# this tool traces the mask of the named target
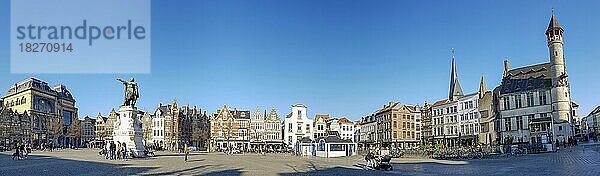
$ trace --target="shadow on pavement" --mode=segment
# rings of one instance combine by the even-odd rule
[[[89,161],[65,159],[47,156],[30,155],[27,159],[19,160],[12,160],[12,155],[8,155],[7,153],[0,153],[0,175],[139,175],[151,170],[158,168],[156,167],[134,167],[129,164],[124,163],[122,164],[114,164]]]
[[[396,173],[388,171],[369,170],[349,168],[339,167],[335,167],[331,168],[323,169],[318,169],[306,172],[285,173],[279,174],[282,176],[286,176],[307,175],[320,175],[341,176],[358,176],[387,175],[398,175],[401,173]]]
[[[169,175],[193,175],[188,172],[196,172],[199,170],[203,170],[213,165],[199,165],[201,166],[197,166],[185,169],[173,171],[163,172],[159,173],[149,174],[148,175],[152,176]]]
[[[228,169],[230,170],[225,170],[212,172],[204,174],[200,174],[202,175],[209,176],[238,176],[242,175],[242,172],[238,169]]]

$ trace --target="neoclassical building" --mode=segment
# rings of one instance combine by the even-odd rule
[[[499,111],[498,122],[500,132],[500,136],[502,144],[523,142],[532,143],[540,143],[546,145],[549,150],[553,149],[552,145],[557,141],[562,143],[563,141],[573,137],[574,133],[573,128],[573,119],[576,112],[572,98],[566,70],[565,61],[563,50],[563,34],[564,30],[559,23],[555,15],[552,14],[549,24],[545,32],[549,54],[549,62],[511,69],[508,61],[504,61],[504,73],[501,85],[494,90]]]
[[[21,114],[27,113],[31,120],[31,132],[28,138],[32,140],[24,142],[31,142],[36,146],[43,143],[54,142],[55,145],[64,146],[71,144],[77,141],[71,139],[68,128],[73,120],[78,120],[78,109],[75,105],[76,101],[68,89],[63,85],[57,85],[51,88],[48,83],[36,78],[31,77],[26,79],[11,86],[3,97],[3,107],[11,110],[16,113]]]

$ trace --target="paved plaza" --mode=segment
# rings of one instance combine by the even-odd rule
[[[179,154],[162,152],[155,157],[122,161],[105,160],[102,156],[97,156],[97,150],[88,149],[72,150],[61,150],[53,152],[34,152],[28,159],[17,161],[12,160],[9,152],[0,153],[0,175],[146,175],[501,175],[505,176],[520,175],[600,175],[600,144],[586,144],[553,153],[537,154],[514,157],[497,157],[478,160],[442,160],[415,158],[402,158],[393,160],[394,171],[390,172],[366,170],[362,169],[364,161],[361,156],[357,156],[345,158],[312,158],[291,156],[287,154],[269,154],[265,156],[256,154],[231,155],[225,155],[221,153],[193,153],[190,157],[188,162],[183,162],[183,156]]]

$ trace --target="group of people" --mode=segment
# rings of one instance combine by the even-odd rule
[[[568,139],[563,141],[562,147],[565,148],[569,147],[576,146],[578,145],[578,141],[576,139],[572,138],[568,138]],[[555,144],[557,148],[558,149],[559,149],[561,145],[558,139],[555,142]]]
[[[19,160],[28,158],[29,153],[31,153],[32,149],[32,145],[29,143],[26,144],[22,143],[20,144],[15,144],[15,153],[13,153],[13,160]]]
[[[116,145],[114,141],[109,142],[111,143],[106,143],[104,148],[100,151],[100,154],[105,156],[105,159],[116,160],[121,160],[125,161],[127,158],[128,148],[127,150],[127,145],[124,141],[123,143],[117,141]]]

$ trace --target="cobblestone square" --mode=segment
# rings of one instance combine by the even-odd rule
[[[364,162],[362,156],[357,156],[345,158],[321,158],[299,157],[286,154],[267,154],[266,156],[255,154],[227,155],[220,153],[192,153],[188,162],[184,162],[182,154],[163,152],[159,152],[156,157],[137,159],[131,159],[124,161],[105,160],[102,156],[97,155],[97,150],[90,149],[70,150],[60,150],[52,152],[38,151],[34,152],[28,159],[16,161],[11,160],[10,152],[3,152],[0,156],[0,175],[142,175],[579,175],[600,175],[600,144],[586,144],[580,146],[564,149],[554,153],[534,154],[516,157],[496,157],[479,160],[443,160],[416,158],[402,158],[393,160],[394,170],[390,172],[367,170],[362,169]]]

